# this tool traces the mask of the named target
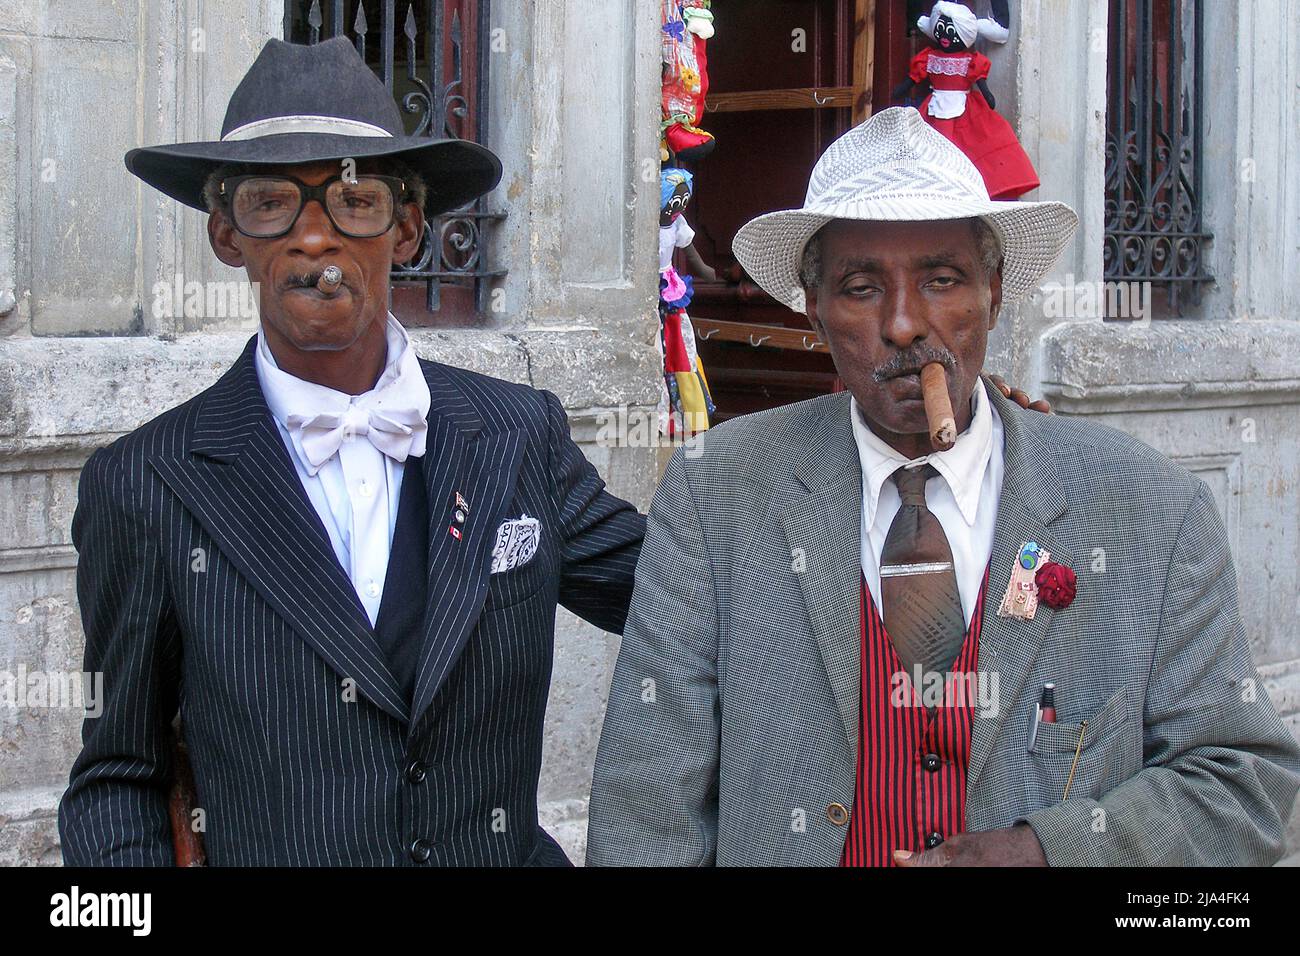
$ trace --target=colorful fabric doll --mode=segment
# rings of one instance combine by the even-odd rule
[[[708,89],[706,40],[714,34],[713,19],[708,0],[662,0],[662,84],[661,157],[667,162],[670,155],[684,161],[697,161],[711,152],[714,146],[713,135],[699,128]]]
[[[658,417],[660,432],[678,439],[709,428],[709,414],[715,411],[697,352],[694,331],[687,312],[693,291],[691,276],[681,277],[672,265],[676,249],[690,246],[695,234],[682,215],[691,197],[693,178],[686,170],[669,168],[661,171],[661,206],[659,252],[660,297],[659,301],[660,331],[657,342],[664,369],[664,385],[659,402]]]
[[[895,99],[910,95],[914,84],[929,91],[918,107],[926,121],[964,151],[981,173],[992,199],[1012,200],[1038,186],[1039,180],[1031,162],[1008,122],[995,111],[995,101],[986,82],[991,64],[987,57],[970,49],[978,36],[1005,43],[1008,33],[1005,25],[991,19],[980,19],[965,5],[947,0],[937,0],[930,15],[920,17],[916,24],[931,45],[913,56],[908,80],[895,91]]]
[[[714,17],[710,9],[710,0],[699,0],[699,2],[685,4],[682,13],[688,32],[704,41],[710,39],[715,34]]]

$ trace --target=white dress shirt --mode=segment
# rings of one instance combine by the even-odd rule
[[[861,523],[861,567],[878,612],[883,615],[880,592],[880,559],[890,526],[901,506],[900,494],[890,475],[900,466],[930,464],[940,473],[926,483],[926,505],[939,521],[949,542],[966,623],[969,627],[992,548],[1004,469],[1004,443],[1002,423],[981,382],[977,382],[972,398],[974,412],[970,427],[958,436],[951,450],[932,453],[909,461],[872,432],[863,419],[856,399],[850,400],[853,431],[862,466],[863,500]]]
[[[423,395],[425,413],[431,400],[428,386],[413,352],[408,360],[409,338],[403,326],[389,313],[386,328],[387,353],[385,369],[371,390],[358,397],[301,379],[280,369],[259,326],[255,363],[264,396],[301,481],[331,540],[338,562],[350,579],[373,626],[376,621],[382,597],[392,540],[395,529],[405,462],[394,461],[363,436],[345,439],[337,452],[318,468],[313,467],[301,445],[300,435],[285,424],[290,414],[343,412],[371,393],[400,378],[403,386]]]

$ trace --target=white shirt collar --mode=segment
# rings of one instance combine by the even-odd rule
[[[992,406],[986,395],[982,381],[977,381],[972,397],[974,408],[971,425],[958,436],[952,448],[943,452],[933,452],[916,459],[908,460],[872,432],[863,419],[855,397],[850,403],[853,432],[862,467],[865,517],[868,528],[872,525],[881,488],[897,468],[906,465],[931,464],[947,482],[965,522],[974,527],[981,488],[992,450]]]
[[[259,325],[255,364],[264,395],[272,415],[291,435],[295,450],[310,474],[315,474],[318,469],[311,466],[302,446],[299,432],[286,424],[291,413],[345,413],[349,407],[382,388],[397,383],[415,397],[413,403],[426,414],[431,403],[429,390],[405,329],[390,311],[387,316],[385,331],[387,350],[385,368],[372,388],[362,395],[354,396],[295,376],[280,369],[267,343],[263,328]]]

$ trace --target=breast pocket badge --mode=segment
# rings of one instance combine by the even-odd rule
[[[1025,542],[1018,553],[1007,588],[997,611],[998,616],[1034,620],[1039,601],[1038,588],[1035,580],[1036,570],[1050,559],[1050,552],[1043,549],[1035,542]]]
[[[539,520],[522,514],[520,518],[505,520],[497,530],[492,556],[491,573],[496,574],[526,564],[534,557],[540,540],[541,530]]]

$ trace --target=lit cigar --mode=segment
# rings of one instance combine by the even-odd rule
[[[324,269],[316,287],[320,292],[327,294],[333,293],[337,289],[341,283],[343,278],[341,269],[337,266],[331,265]]]
[[[920,378],[930,437],[933,448],[937,451],[946,451],[954,445],[957,433],[955,419],[948,392],[945,370],[941,363],[933,362],[921,368]]]

